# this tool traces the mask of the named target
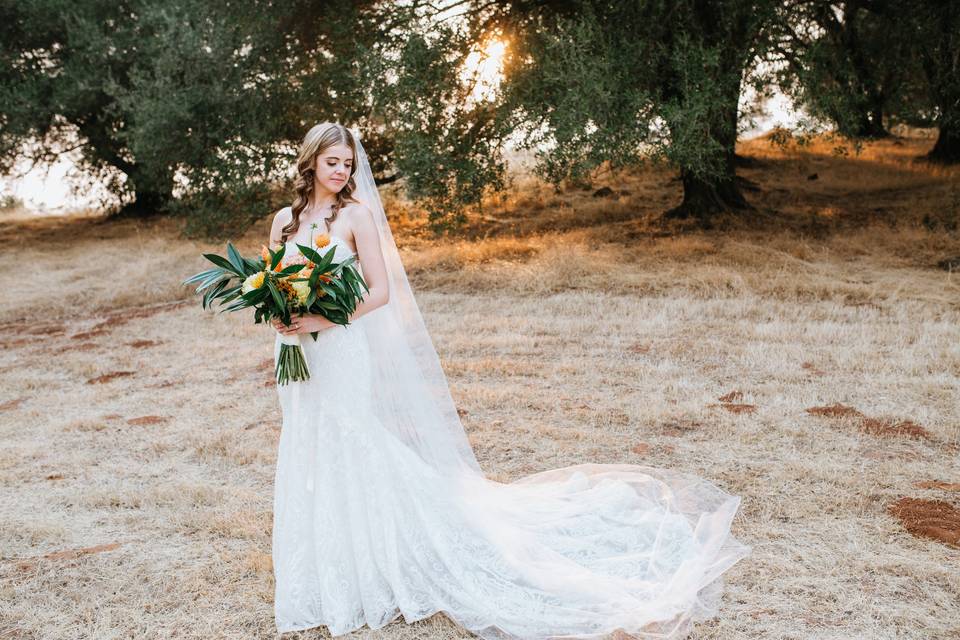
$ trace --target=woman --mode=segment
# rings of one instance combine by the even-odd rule
[[[344,328],[317,317],[296,317],[289,328],[277,322],[276,355],[282,342],[319,330],[318,340],[301,339],[311,378],[278,388],[283,417],[275,485],[273,544],[276,625],[279,633],[325,625],[334,636],[363,627],[379,628],[402,615],[407,623],[441,612],[484,639],[600,638],[618,629],[641,637],[678,638],[686,634],[692,622],[716,613],[722,573],[751,551],[728,533],[740,499],[695,476],[637,465],[583,464],[534,474],[506,485],[486,478],[479,467],[449,393],[449,387],[411,291],[363,150],[356,134],[336,123],[321,123],[307,133],[299,153],[295,204],[276,213],[270,242],[286,242],[288,253],[326,233],[339,260],[355,254],[371,291]]]

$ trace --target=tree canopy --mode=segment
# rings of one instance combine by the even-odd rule
[[[360,129],[380,183],[401,180],[408,194],[426,207],[436,230],[458,225],[487,192],[509,188],[503,150],[510,139],[536,152],[538,174],[552,183],[585,183],[597,166],[634,167],[653,159],[672,163],[682,180],[684,201],[667,216],[694,217],[706,225],[718,211],[751,211],[736,175],[735,141],[748,116],[739,102],[748,84],[761,95],[777,85],[800,106],[852,139],[886,135],[892,122],[931,124],[941,132],[929,159],[957,163],[960,151],[960,8],[954,3],[896,0],[631,0],[402,1],[229,0],[221,4],[189,0],[1,0],[0,5],[0,170],[9,173],[19,157],[45,161],[74,150],[83,169],[121,199],[123,215],[148,215],[164,212],[185,215],[189,232],[229,235],[284,203],[291,162],[303,133],[316,121],[335,120]],[[493,38],[507,43],[499,89],[492,97],[473,97],[476,78],[464,70],[468,56]]]

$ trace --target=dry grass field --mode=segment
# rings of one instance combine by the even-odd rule
[[[385,199],[409,274],[478,458],[489,476],[506,482],[540,470],[584,462],[639,463],[697,472],[744,499],[733,533],[755,551],[729,571],[721,614],[696,628],[695,639],[958,638],[960,630],[960,275],[937,263],[960,256],[960,173],[911,161],[931,145],[929,138],[901,138],[869,144],[860,156],[835,156],[826,142],[782,151],[759,139],[740,145],[752,165],[739,170],[758,209],[702,232],[660,216],[681,197],[673,172],[660,168],[598,179],[595,186],[616,185],[606,198],[577,190],[558,193],[525,177],[507,198],[491,200],[456,238],[431,239],[415,209],[391,193]],[[274,465],[281,418],[272,379],[273,330],[244,315],[206,313],[180,280],[204,267],[200,254],[223,246],[181,240],[171,220],[105,221],[95,217],[39,218],[0,216],[0,289],[0,639],[274,638],[270,544]],[[440,614],[428,620],[355,633],[363,639],[461,638],[469,635]],[[269,217],[236,241],[243,250],[255,250],[267,239]],[[284,637],[328,638],[323,628]]]

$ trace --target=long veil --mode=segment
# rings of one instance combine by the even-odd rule
[[[350,129],[356,146],[355,197],[368,206],[374,215],[389,282],[389,303],[363,317],[373,358],[374,411],[386,427],[430,465],[442,472],[467,471],[483,476],[449,391],[448,382],[412,291],[385,213],[359,133],[356,129]]]

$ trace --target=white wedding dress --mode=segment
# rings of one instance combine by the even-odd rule
[[[316,342],[305,333],[301,340],[311,379],[277,387],[283,416],[275,480],[273,547],[276,628],[280,633],[325,625],[334,637],[367,625],[374,630],[400,617],[409,623],[440,612],[484,639],[600,638],[618,629],[640,637],[683,638],[693,622],[715,615],[721,590],[721,574],[751,551],[729,534],[740,499],[693,475],[637,465],[584,464],[538,473],[505,485],[473,472],[444,470],[426,462],[374,409],[380,389],[374,387],[371,371],[378,354],[370,347],[370,320],[381,308],[342,326],[320,332]],[[353,255],[344,240],[333,235],[337,261]],[[297,252],[293,241],[287,241],[287,252]],[[282,342],[277,334],[275,356]]]

